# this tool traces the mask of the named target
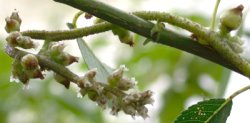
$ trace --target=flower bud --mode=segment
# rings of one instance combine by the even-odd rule
[[[75,62],[78,62],[79,60],[79,58],[71,55],[67,53],[64,53],[64,58],[62,59],[64,59],[62,63],[62,65],[66,66],[70,65]]]
[[[97,101],[97,100],[99,96],[97,92],[93,90],[88,90],[87,94],[88,92],[88,97],[93,101]]]
[[[122,78],[119,82],[117,86],[119,89],[124,90],[125,90],[125,91],[130,89],[134,87],[135,85],[135,80],[133,79]]]
[[[87,90],[83,88],[81,88],[80,91],[79,91],[82,97],[86,95],[87,94]]]
[[[18,12],[13,12],[11,16],[6,18],[5,21],[6,21],[6,25],[5,28],[6,32],[10,33],[11,32],[16,31],[20,31],[21,19],[18,14]]]
[[[89,80],[92,84],[94,81],[94,77],[96,76],[97,72],[97,68],[94,68],[86,72],[84,76],[87,80],[88,82]]]
[[[10,19],[13,19],[17,21],[21,24],[22,21],[18,13],[19,12],[12,12],[11,17],[10,15]]]
[[[23,56],[21,60],[21,64],[24,69],[25,75],[26,73],[28,77],[31,78],[37,78],[44,79],[44,77],[39,67],[39,64],[37,59],[35,55],[31,54],[26,54],[28,55]]]
[[[94,16],[88,13],[85,13],[85,16],[83,16],[87,19],[90,19]]]
[[[240,25],[242,21],[242,12],[244,8],[244,6],[242,5],[240,5],[235,8],[230,9],[226,11],[222,14],[220,18],[221,26],[220,28],[225,28],[230,32],[232,30],[233,30],[237,29]]]
[[[117,106],[119,105],[113,105],[111,110],[110,113],[111,114],[117,116],[119,111],[122,110]]]
[[[65,47],[66,46],[62,43],[52,43],[49,47],[49,51],[48,51],[50,59],[51,59],[57,63],[63,65],[63,66],[67,66],[75,62],[78,62],[79,58],[71,55],[63,51]]]
[[[14,31],[13,33],[12,31],[6,39],[7,42],[9,46],[13,47],[17,47],[17,46],[25,49],[34,48],[36,47],[36,44],[32,41],[30,37],[26,36],[22,36],[20,32]]]
[[[59,83],[65,86],[65,88],[69,89],[70,83],[70,81],[62,76],[56,73],[54,73],[54,79]]]
[[[134,115],[135,116],[137,111],[136,110],[132,105],[125,105],[123,108],[124,113],[128,114],[132,116],[134,119]]]
[[[34,43],[30,37],[26,36],[20,36],[16,38],[17,43],[18,41],[18,46],[24,48],[25,49],[36,48],[37,47],[35,43]]]
[[[27,70],[33,70],[38,68],[39,66],[38,61],[35,55],[31,54],[26,54],[28,55],[23,56],[21,60],[21,65]]]
[[[60,42],[59,43],[55,42],[57,43],[51,42],[53,43],[50,43],[49,47],[49,51],[52,56],[61,54],[63,51],[65,47],[65,45],[64,44]]]
[[[29,77],[26,73],[24,68],[22,66],[19,61],[15,60],[14,60],[12,64],[12,72],[13,78],[16,78],[20,80],[23,84],[27,84],[30,78]]]
[[[40,79],[44,79],[44,77],[40,69],[38,68],[37,68],[33,70],[27,70],[25,69],[23,74],[25,74],[30,78],[35,78],[33,79],[39,78]]]
[[[117,86],[117,85],[121,80],[123,76],[124,71],[128,71],[128,70],[125,65],[121,65],[118,69],[113,72],[108,78],[108,81],[109,85],[113,86]]]
[[[106,96],[104,95],[100,95],[97,99],[96,101],[99,106],[104,109],[106,109],[106,107],[108,100]]]
[[[20,32],[14,31],[15,32],[11,32],[6,39],[7,42],[9,46],[14,47],[18,46],[17,37],[22,36]]]
[[[139,106],[141,107],[137,107],[137,109],[138,115],[139,115],[145,119],[145,118],[149,117],[148,114],[148,109],[144,106]]]
[[[8,17],[4,20],[6,21],[6,25],[5,28],[6,32],[10,33],[11,32],[16,31],[20,31],[20,24],[17,20],[11,19]]]
[[[135,45],[134,44],[133,38],[129,32],[129,31],[119,27],[115,26],[114,26],[112,30],[113,34],[118,36],[120,41],[122,42],[120,43],[124,43],[127,44],[131,46]]]

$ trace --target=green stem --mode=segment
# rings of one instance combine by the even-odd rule
[[[216,0],[216,2],[213,12],[211,22],[210,29],[214,31],[215,29],[216,17],[218,8],[221,0]]]
[[[76,13],[72,21],[73,28],[77,28],[77,22],[78,18],[85,12],[79,11],[80,12]]]
[[[150,31],[155,25],[151,23],[135,16],[121,11],[115,8],[109,6],[97,1],[93,0],[54,0],[54,1],[60,2],[81,10],[85,12],[89,13],[102,19],[117,25],[146,37],[151,37],[149,38],[157,42],[167,42],[166,44],[170,46],[174,46],[173,44],[179,45],[180,41],[184,46],[184,40],[179,41],[174,38],[171,39],[170,37],[180,36],[170,31],[164,30],[160,32],[154,36],[150,36]],[[163,13],[158,14],[162,19],[162,20],[158,18],[159,22],[164,20],[169,23],[185,29],[193,33],[197,36],[208,41],[209,45],[217,52],[221,55],[222,58],[230,63],[234,66],[245,76],[250,77],[250,64],[244,59],[240,55],[236,54],[226,42],[224,38],[219,34],[213,31],[211,31],[203,27],[199,24],[191,21],[187,19]],[[151,14],[143,12],[146,15]],[[150,17],[154,17],[158,15],[153,15]],[[200,49],[195,49],[199,52]]]

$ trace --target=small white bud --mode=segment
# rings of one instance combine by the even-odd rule
[[[10,77],[10,82],[13,82],[20,83],[20,80],[12,75]]]
[[[124,71],[129,71],[129,69],[123,64],[122,66],[121,64],[119,68],[123,70]]]

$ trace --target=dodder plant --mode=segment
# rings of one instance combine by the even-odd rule
[[[153,103],[152,95],[152,91],[148,90],[143,92],[131,91],[136,85],[135,79],[126,77],[123,73],[127,69],[123,64],[120,68],[113,70],[100,62],[94,55],[81,37],[112,30],[113,34],[118,36],[121,42],[133,46],[134,44],[133,39],[129,31],[132,31],[147,38],[144,45],[151,41],[174,47],[202,57],[212,61],[237,72],[247,77],[250,77],[250,64],[238,54],[243,51],[241,46],[243,43],[238,36],[232,36],[230,32],[237,29],[241,25],[242,19],[242,12],[244,7],[240,5],[227,11],[221,15],[219,28],[219,32],[214,30],[216,12],[219,4],[219,0],[217,2],[215,9],[211,28],[208,29],[199,24],[188,19],[163,12],[156,12],[144,11],[128,13],[119,10],[99,2],[92,0],[56,0],[54,1],[63,3],[79,9],[83,11],[76,14],[72,22],[68,24],[70,30],[51,31],[37,30],[20,31],[21,19],[17,12],[13,12],[11,16],[6,18],[6,25],[5,29],[10,35],[6,38],[7,44],[5,48],[6,53],[14,59],[12,66],[12,73],[13,77],[19,80],[25,85],[29,84],[29,80],[35,78],[44,79],[44,76],[47,71],[53,71],[55,80],[69,89],[70,82],[74,83],[80,88],[79,91],[80,96],[87,96],[93,101],[103,108],[111,108],[111,114],[117,115],[120,110],[131,116],[140,116],[144,118],[148,118],[148,110],[145,105]],[[230,113],[232,105],[232,99],[243,91],[248,90],[250,86],[247,86],[226,99],[213,99],[204,101],[192,106],[178,117],[175,122],[208,122],[212,123],[225,122]],[[64,51],[65,45],[59,41],[67,39],[77,39],[78,44],[82,54],[83,58],[87,64],[89,69],[84,76],[78,76],[66,67],[78,61],[78,58]],[[86,19],[90,18],[94,16],[98,18],[95,24],[89,27],[77,28],[76,23],[79,16],[84,13]],[[164,22],[182,28],[191,32],[192,36],[188,37],[182,36],[166,29]],[[32,40],[37,39],[44,40],[44,44],[37,54],[33,54],[24,50],[27,49],[36,48],[36,44]],[[155,24],[150,21],[158,21]]]

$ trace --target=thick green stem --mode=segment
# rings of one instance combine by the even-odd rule
[[[55,0],[53,1],[61,2],[81,10],[89,13],[100,18],[129,30],[149,38],[157,42],[168,42],[164,44],[175,47],[177,45],[180,46],[181,42],[184,46],[183,40],[179,41],[174,38],[168,38],[166,41],[166,37],[175,37],[176,36],[181,38],[181,36],[167,30],[163,30],[156,35],[152,36],[150,34],[151,29],[155,26],[151,23],[135,16],[121,11],[109,6],[97,1],[93,0]],[[195,34],[201,38],[206,39],[213,49],[218,52],[222,56],[221,60],[225,60],[232,64],[232,66],[236,67],[244,76],[250,77],[250,66],[248,62],[242,58],[238,54],[234,53],[230,47],[218,33],[206,29],[200,25],[189,20],[179,17],[167,15],[163,13],[159,15],[163,18],[157,20],[161,21],[165,21],[169,23],[180,27],[188,30]],[[202,48],[197,49],[193,49],[190,53],[196,54],[202,57],[202,54],[198,53]],[[193,45],[198,45],[198,43],[193,43]],[[155,14],[151,16],[156,16]],[[149,14],[151,13],[147,13],[147,15]],[[205,46],[200,46],[203,47]],[[183,47],[186,48],[188,47]]]

